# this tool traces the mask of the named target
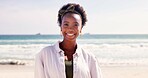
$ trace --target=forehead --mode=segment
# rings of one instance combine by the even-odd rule
[[[79,14],[71,13],[66,13],[63,17],[62,21],[69,21],[73,20],[79,22],[81,22],[81,16]]]

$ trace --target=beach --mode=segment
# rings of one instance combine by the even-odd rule
[[[101,66],[101,69],[103,78],[148,78],[148,73],[147,75],[148,70],[148,66]],[[0,65],[0,78],[34,78],[34,66],[18,65]]]
[[[148,66],[120,66],[114,67],[116,66],[112,67],[113,66],[109,67],[104,67],[100,68],[102,69],[103,78],[148,78],[147,71],[148,73]]]
[[[0,78],[34,78],[34,66],[30,66],[20,65],[0,65]]]
[[[83,49],[88,50],[86,51],[91,52],[95,55],[98,60],[102,73],[103,78],[148,78],[147,71],[148,73],[148,35],[85,35],[80,38],[79,37],[77,42],[81,45]],[[44,47],[55,44],[55,43],[61,39],[61,35],[0,35],[0,78],[34,78],[34,63],[35,55]]]

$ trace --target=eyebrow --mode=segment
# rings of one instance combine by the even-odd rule
[[[63,23],[70,23],[68,21],[64,21]],[[77,22],[72,22],[75,23],[79,23]]]

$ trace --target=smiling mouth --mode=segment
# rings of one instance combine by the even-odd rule
[[[68,36],[73,36],[74,34],[67,33]]]
[[[74,33],[66,33],[65,36],[66,39],[72,40],[76,38],[76,34]]]
[[[75,34],[73,33],[66,33],[67,37],[72,38],[76,37],[75,36]]]

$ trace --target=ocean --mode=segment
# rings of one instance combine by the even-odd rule
[[[98,60],[99,64],[103,66],[118,66],[137,65],[135,66],[142,65],[148,65],[148,34],[129,34],[131,35],[125,34],[121,35],[115,34],[93,34],[95,35],[90,34],[86,34],[78,37],[77,42],[78,44],[82,45],[82,47],[95,55]],[[25,60],[26,62],[29,61],[34,61],[35,56],[43,47],[51,45],[55,43],[60,40],[62,40],[62,36],[60,35],[0,35],[0,63],[7,63],[15,61],[20,61]]]

